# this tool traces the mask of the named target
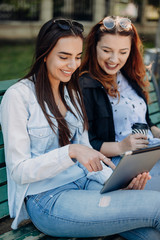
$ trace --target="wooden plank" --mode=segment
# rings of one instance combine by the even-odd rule
[[[0,130],[0,145],[4,144],[3,143],[3,137],[2,130]]]
[[[2,167],[1,169],[0,167],[0,183],[3,183],[7,181],[6,171],[6,167]]]
[[[4,149],[3,147],[1,148],[0,149],[0,164],[5,162],[5,158]]]
[[[159,107],[160,105],[160,91],[157,80],[154,74],[151,74],[151,80],[150,80],[153,84],[156,94],[158,103],[159,103]]]
[[[12,80],[8,80],[0,81],[0,95],[4,94],[5,91],[12,85],[18,81],[18,79],[10,79]]]
[[[39,238],[45,236],[45,235],[36,229],[32,223],[31,223],[29,224],[28,224],[22,227],[17,230],[13,230],[3,234],[0,236],[0,240],[17,240],[26,239],[24,240],[41,239]],[[51,236],[50,239],[52,239]]]
[[[0,186],[0,203],[5,201],[8,200],[7,189],[7,184],[6,184],[2,186]]]
[[[8,202],[8,201],[1,203],[0,206],[0,218],[2,218],[9,215]]]
[[[9,238],[5,236],[5,238],[2,238],[0,237],[1,240],[7,240],[5,239],[9,240],[13,240],[11,239],[16,240],[36,240],[43,239],[41,238],[45,236],[45,235],[37,230],[33,230],[32,232],[24,233],[26,234],[22,233],[22,236],[14,238],[16,237],[13,235]],[[50,239],[52,239],[51,237]]]
[[[3,96],[2,94],[0,97],[0,103],[1,103]]]
[[[156,92],[151,92],[149,95],[149,99],[150,97],[149,102],[150,104],[157,101],[157,97]]]
[[[160,122],[160,112],[150,115],[151,121],[155,124],[159,124]]]
[[[160,111],[158,102],[154,102],[156,103],[153,103],[148,106],[149,110],[149,114],[152,114],[156,112]]]
[[[23,234],[24,235],[16,239],[17,240],[38,240],[43,239],[41,238],[45,236],[45,235],[37,230],[36,228],[33,232],[27,233],[25,235]],[[52,239],[51,236],[50,239]]]
[[[35,228],[33,225],[34,224],[29,223],[31,224],[24,225],[26,226],[21,227],[17,230],[15,230],[9,231],[1,235],[0,236],[0,240],[6,239],[9,240],[15,239],[21,236],[21,235],[26,233],[29,232],[33,231]]]
[[[149,92],[154,91],[155,91],[155,90],[154,86],[152,82],[150,82],[149,91]]]

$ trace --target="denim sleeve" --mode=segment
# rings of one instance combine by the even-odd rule
[[[29,116],[29,112],[27,108],[28,100],[31,94],[29,90],[25,91],[27,89],[22,89],[21,94],[14,88],[10,88],[5,94],[2,101],[1,108],[1,122],[3,134],[5,148],[5,152],[6,164],[11,176],[16,183],[20,184],[24,184],[38,181],[53,177],[74,164],[74,163],[69,156],[68,151],[69,145],[59,148],[52,150],[51,151],[33,158],[31,157],[30,140],[27,127],[27,123]]]
[[[82,134],[81,136],[80,143],[81,144],[89,147],[92,148],[92,147],[89,142],[88,133],[88,132],[86,129]]]

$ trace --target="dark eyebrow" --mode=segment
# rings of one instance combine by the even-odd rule
[[[111,50],[113,49],[111,48],[106,46],[102,46],[102,48],[112,49]],[[122,48],[124,49],[119,49],[122,50],[129,50],[129,48]]]
[[[72,56],[72,54],[71,53],[63,52],[59,52],[57,53],[62,54]],[[82,51],[81,53],[76,54],[78,55],[82,55]]]

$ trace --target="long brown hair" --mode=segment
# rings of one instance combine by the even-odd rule
[[[105,73],[101,68],[98,63],[97,58],[96,48],[97,44],[100,40],[105,34],[111,34],[115,35],[118,34],[121,36],[131,36],[131,51],[126,63],[121,70],[124,75],[128,78],[128,81],[136,81],[140,88],[142,89],[146,99],[148,101],[149,97],[148,90],[149,82],[146,76],[146,67],[143,61],[143,46],[139,36],[136,29],[132,23],[130,29],[126,31],[126,30],[121,28],[115,27],[111,29],[106,29],[103,25],[103,19],[93,27],[87,37],[85,47],[85,51],[80,69],[81,71],[81,75],[86,72],[87,72],[95,79],[99,81],[103,84],[107,91],[110,96],[119,96],[119,94],[116,82],[112,76]],[[120,17],[112,17],[114,20]]]
[[[30,71],[24,78],[28,78],[29,80],[34,81],[37,100],[51,128],[55,132],[56,127],[52,120],[53,118],[57,120],[58,124],[58,134],[60,147],[70,143],[69,139],[71,135],[69,128],[65,119],[60,112],[55,102],[55,99],[52,91],[50,82],[48,77],[46,65],[44,59],[52,50],[55,46],[57,42],[60,38],[72,36],[79,37],[83,40],[82,30],[81,32],[75,25],[74,26],[70,20],[65,20],[69,22],[70,28],[66,30],[67,29],[61,29],[57,23],[56,24],[53,19],[45,23],[41,28],[37,38],[35,54],[35,59]],[[85,129],[87,125],[87,120],[86,115],[78,82],[79,72],[78,68],[73,74],[69,82],[65,83],[61,82],[59,86],[59,91],[63,102],[67,110],[73,113],[76,118],[76,115],[67,104],[64,98],[64,87],[66,86],[72,103],[76,109],[77,113],[81,120]],[[51,113],[54,116],[52,116],[47,112],[46,103]],[[76,105],[78,101],[79,106]],[[78,109],[80,105],[81,110]]]

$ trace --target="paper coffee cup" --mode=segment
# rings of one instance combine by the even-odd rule
[[[148,133],[148,125],[144,123],[134,123],[132,126],[132,134],[141,133],[145,135],[149,134]]]

